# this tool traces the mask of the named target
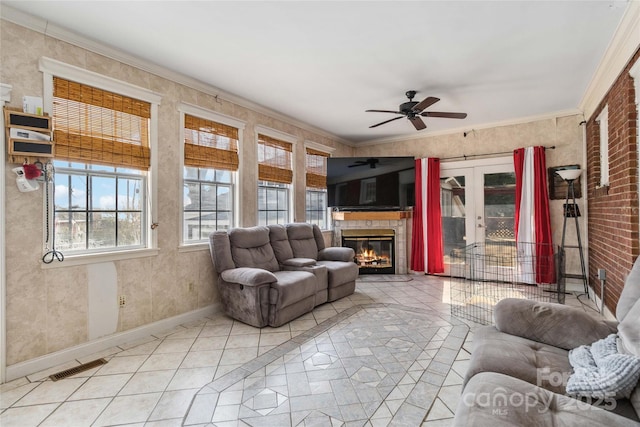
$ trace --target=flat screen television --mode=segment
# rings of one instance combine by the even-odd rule
[[[328,157],[327,162],[327,185],[328,205],[336,210],[350,211],[377,210],[403,210],[414,204],[415,174],[415,161],[413,157],[370,156],[372,157]]]

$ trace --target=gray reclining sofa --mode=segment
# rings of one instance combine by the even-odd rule
[[[640,257],[627,278],[616,308],[617,322],[605,321],[590,315],[581,309],[550,303],[540,303],[528,300],[506,299],[499,302],[494,309],[495,326],[482,327],[474,333],[471,358],[464,382],[463,392],[456,411],[454,426],[580,426],[640,426],[640,387],[637,383],[637,359],[640,355]],[[613,339],[612,358],[603,358],[594,371],[591,364],[581,379],[589,385],[587,393],[569,393],[570,375],[576,372],[569,362],[569,351],[585,345],[594,361],[603,347],[594,343],[605,338],[600,343]],[[598,387],[604,384],[616,386],[616,381],[629,386],[631,396],[615,395],[610,389]],[[611,361],[626,360],[627,367],[618,362],[616,367]]]
[[[222,306],[226,315],[255,327],[273,326],[278,327],[312,310],[317,305],[352,294],[355,290],[355,281],[358,275],[358,268],[354,261],[354,249],[341,247],[326,247],[320,229],[315,225],[304,223],[294,223],[285,225],[260,226],[212,232],[209,239],[211,258],[218,275],[217,285]]]

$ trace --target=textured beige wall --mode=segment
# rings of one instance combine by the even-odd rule
[[[179,253],[179,217],[181,206],[181,184],[179,150],[179,115],[177,107],[180,102],[186,102],[245,121],[246,126],[242,143],[241,186],[241,216],[239,225],[250,226],[256,223],[257,164],[254,131],[256,125],[268,126],[296,137],[295,218],[304,221],[304,141],[308,140],[334,148],[337,156],[349,156],[353,149],[325,136],[317,134],[226,101],[219,102],[212,96],[8,22],[2,20],[0,28],[0,82],[13,86],[10,106],[20,107],[22,95],[43,96],[43,76],[38,70],[38,58],[45,56],[155,91],[163,96],[159,109],[158,171],[158,218],[160,227],[156,230],[159,250],[158,256],[116,261],[118,295],[127,295],[127,305],[119,310],[118,331],[124,331],[216,303],[215,279],[207,249]],[[19,193],[11,175],[10,164],[5,164],[6,199],[7,295],[7,366],[84,343],[88,340],[88,279],[86,266],[67,266],[60,264],[55,268],[44,268],[41,260],[43,243],[43,192]],[[117,304],[117,301],[105,301],[104,304]]]
[[[484,129],[470,130],[465,138],[463,132],[437,136],[428,136],[389,143],[360,147],[356,148],[356,156],[369,156],[388,155],[424,157],[441,157],[445,163],[448,158],[505,152],[504,156],[510,156],[514,148],[540,145],[545,146],[555,146],[555,150],[546,150],[546,168],[558,166],[579,164],[585,170],[584,159],[582,115],[571,115],[560,117]],[[554,243],[559,245],[561,241],[563,220],[562,211],[563,200],[551,200],[550,211]],[[567,273],[580,273],[580,268],[578,250],[567,249]],[[573,219],[567,223],[566,245],[578,245]],[[587,255],[584,215],[579,220],[585,258]],[[577,200],[581,214],[587,213],[584,197]],[[582,182],[584,186],[586,172],[583,172]],[[456,158],[448,161],[459,161],[464,159]]]

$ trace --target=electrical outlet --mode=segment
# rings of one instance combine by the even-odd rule
[[[606,270],[601,268],[599,269],[598,270],[598,279],[603,280],[607,279],[606,278]]]
[[[126,299],[124,295],[123,295],[119,297],[119,305],[120,307],[124,307],[126,304]]]

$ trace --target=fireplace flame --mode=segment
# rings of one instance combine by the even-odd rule
[[[374,262],[385,263],[385,264],[390,263],[390,258],[386,255],[378,255],[374,249],[361,248],[359,252],[356,256],[356,258],[359,264],[362,264]]]

